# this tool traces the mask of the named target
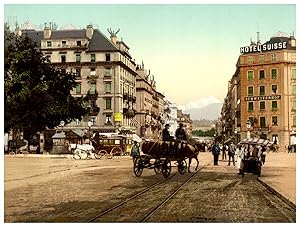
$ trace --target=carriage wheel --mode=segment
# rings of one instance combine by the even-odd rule
[[[80,154],[81,159],[87,159],[88,157],[88,153],[85,151],[81,151]]]
[[[138,157],[134,160],[134,172],[137,177],[141,176],[141,175],[143,171],[143,163],[142,158]]]
[[[16,156],[16,152],[14,151],[10,151],[9,154],[11,156]]]
[[[95,154],[96,158],[99,159],[104,159],[108,157],[107,151],[105,150],[101,150],[96,153]]]
[[[163,162],[161,170],[162,170],[162,175],[167,179],[169,176],[171,172],[171,163],[169,159],[165,159],[165,161]]]
[[[117,156],[121,156],[123,152],[121,148],[119,147],[113,147],[111,150],[110,155],[111,153],[112,157]]]
[[[183,175],[186,171],[187,167],[186,161],[183,159],[184,160],[179,160],[178,163],[178,172]]]
[[[156,174],[160,174],[161,172],[161,164],[159,159],[156,159],[154,163],[154,170]]]
[[[79,151],[75,150],[73,154],[73,158],[77,160],[81,159],[81,155],[80,157]]]

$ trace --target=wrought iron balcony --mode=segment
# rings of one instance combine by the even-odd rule
[[[87,93],[87,98],[92,100],[96,100],[98,97],[98,92],[97,91],[93,92],[90,91],[90,89]]]

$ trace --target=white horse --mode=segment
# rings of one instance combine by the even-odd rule
[[[25,143],[25,145],[20,147],[17,149],[17,153],[22,153],[28,151],[28,141],[27,140],[23,140]]]
[[[71,152],[76,153],[76,152],[80,154],[85,152],[86,153],[91,157],[92,153],[96,150],[95,149],[92,145],[88,144],[69,144],[68,149]]]

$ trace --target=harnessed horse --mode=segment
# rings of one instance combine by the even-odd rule
[[[76,150],[80,152],[82,152],[82,151],[87,153],[87,154],[91,155],[95,150],[93,146],[89,144],[69,144],[68,149],[71,152],[75,153],[76,151]]]
[[[141,143],[141,146],[143,153],[153,156],[156,158],[164,157],[169,156],[189,158],[188,168],[188,172],[190,172],[190,168],[191,162],[193,158],[197,161],[197,164],[195,170],[197,171],[199,163],[198,157],[199,151],[196,147],[189,144],[185,142],[175,141],[149,141]]]

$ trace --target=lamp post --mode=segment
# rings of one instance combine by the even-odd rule
[[[90,137],[91,139],[90,133],[90,129],[93,123],[89,120],[88,123],[88,131],[89,145],[90,143]]]
[[[246,124],[247,126],[247,139],[250,139],[250,131],[249,131],[251,127],[251,122],[248,120]]]
[[[62,122],[61,120],[59,125],[62,129],[61,130],[61,132],[63,132],[63,128],[65,124],[65,123],[62,119]]]

